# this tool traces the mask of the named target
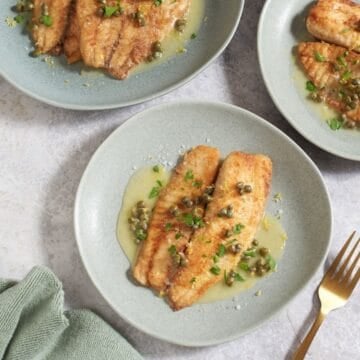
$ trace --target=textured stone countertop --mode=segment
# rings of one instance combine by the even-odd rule
[[[222,56],[206,70],[182,88],[151,102],[123,109],[97,112],[78,112],[58,109],[41,103],[24,95],[0,77],[0,277],[22,278],[35,264],[44,264],[50,267],[63,282],[67,305],[73,307],[88,307],[94,310],[108,321],[118,330],[148,359],[248,359],[285,359],[297,345],[314,317],[318,304],[314,292],[323,272],[318,273],[307,287],[287,308],[259,329],[233,342],[213,347],[193,349],[170,345],[139,332],[116,315],[102,298],[90,281],[81,262],[75,242],[72,218],[75,193],[83,171],[92,154],[108,135],[133,114],[156,104],[181,99],[204,99],[231,103],[245,108],[263,117],[286,133],[300,145],[315,162],[323,174],[331,195],[334,218],[334,229],[330,256],[335,255],[352,230],[360,230],[360,163],[341,159],[324,152],[308,142],[297,133],[280,114],[268,95],[261,77],[257,60],[256,43],[257,22],[263,4],[263,0],[249,0],[246,5],[242,22],[233,40]],[[310,350],[308,359],[360,359],[360,285],[345,308],[332,313],[323,325]]]

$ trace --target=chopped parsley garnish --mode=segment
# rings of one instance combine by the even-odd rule
[[[219,257],[217,254],[213,256],[213,262],[216,263],[219,261]]]
[[[203,227],[204,225],[202,218],[196,216],[190,213],[187,213],[183,214],[182,220],[187,226],[195,228]]]
[[[177,232],[175,235],[175,239],[177,240],[181,238],[182,236],[183,238],[183,234],[181,232]]]
[[[161,190],[161,188],[163,185],[163,183],[159,180],[156,181],[156,182],[158,186],[153,187],[150,192],[148,196],[149,200],[150,199],[154,198],[158,196]]]
[[[316,87],[312,81],[307,81],[306,84],[306,89],[311,92],[312,92],[316,91]]]
[[[236,281],[240,281],[238,282],[242,281],[246,281],[245,280],[239,273],[235,273],[234,276],[234,280]]]
[[[233,234],[235,234],[236,235],[241,233],[242,229],[246,228],[245,227],[245,226],[239,223],[240,224],[236,224],[233,229]]]
[[[244,252],[244,254],[245,256],[254,257],[256,256],[256,250],[254,249],[250,249],[252,250],[248,250]]]
[[[158,187],[153,187],[150,192],[148,198],[149,196],[149,200],[150,199],[154,198],[158,196],[160,192],[160,188]]]
[[[198,36],[197,35],[196,33],[192,33],[190,38],[193,39],[194,39]]]
[[[25,18],[23,15],[19,14],[15,16],[14,19],[15,20],[17,24],[22,24],[24,22]]]
[[[314,55],[316,61],[319,62],[324,62],[326,60],[324,56],[318,52],[316,51]]]
[[[194,284],[196,281],[196,277],[194,277],[190,280],[190,284]]]
[[[245,271],[249,271],[249,264],[248,264],[244,262],[240,262],[238,265],[240,269],[244,270]]]
[[[337,62],[341,65],[345,67],[347,66],[347,63],[344,56],[342,56],[344,55],[340,56],[337,58]]]
[[[171,256],[175,256],[177,254],[177,250],[175,246],[176,245],[172,245],[168,248],[168,252],[169,252]]]
[[[156,166],[153,166],[152,170],[157,173],[161,172],[160,171],[160,169],[159,165],[154,165]]]
[[[215,275],[219,275],[221,273],[221,269],[216,265],[214,265],[214,266],[210,268],[210,272]]]
[[[223,257],[225,255],[226,251],[226,249],[225,245],[221,244],[220,245],[216,254],[219,257]]]
[[[328,124],[331,129],[335,131],[341,129],[343,125],[343,120],[339,117],[337,118],[333,118],[327,121]]]
[[[153,1],[155,6],[157,7],[161,5],[163,2],[163,0],[155,0]]]
[[[135,235],[136,239],[140,240],[141,241],[145,240],[147,236],[143,229],[138,228],[137,230],[136,228]]]
[[[345,81],[350,79],[352,74],[353,73],[349,70],[346,70],[341,76],[341,80],[345,80]]]
[[[172,224],[170,223],[166,223],[165,226],[165,231],[170,231],[172,227]]]
[[[41,23],[46,26],[48,27],[52,26],[53,22],[53,20],[51,16],[49,15],[42,15],[40,18],[40,23]]]
[[[269,266],[272,271],[275,271],[276,269],[277,264],[274,258],[270,255],[269,254],[266,258],[267,265]]]
[[[184,178],[185,181],[192,180],[194,179],[193,171],[192,170],[188,170],[185,175]]]
[[[202,186],[203,182],[201,181],[194,181],[192,184],[194,187],[199,188]]]

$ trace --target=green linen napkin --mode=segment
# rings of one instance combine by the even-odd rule
[[[44,267],[34,267],[23,281],[17,282],[0,279],[0,359],[9,360],[41,360],[45,359],[58,360],[70,360],[74,359],[99,360],[139,360],[143,358],[132,348],[130,344],[101,319],[88,310],[79,310],[63,311],[63,292],[61,283],[51,271]]]

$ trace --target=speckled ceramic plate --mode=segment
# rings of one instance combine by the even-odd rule
[[[100,147],[91,160],[82,178],[77,194],[74,215],[76,238],[84,264],[94,284],[116,312],[134,326],[148,334],[170,342],[188,346],[204,346],[232,340],[258,326],[285,306],[307,283],[323,261],[329,247],[332,220],[329,198],[320,173],[314,164],[296,144],[276,128],[257,116],[247,111],[230,105],[199,102],[181,102],[155,107],[138,114],[117,129]],[[209,304],[197,305],[174,313],[164,301],[145,288],[136,286],[128,279],[129,263],[116,238],[116,226],[125,187],[135,167],[158,163],[161,159],[175,163],[179,155],[179,150],[204,143],[218,147],[223,156],[234,150],[268,154],[274,163],[272,193],[281,192],[283,197],[281,205],[283,210],[282,223],[288,234],[288,238],[284,255],[278,265],[278,271],[260,282],[253,288],[232,299]],[[267,212],[271,214],[280,206],[269,199]],[[263,295],[256,297],[255,292],[260,289]],[[234,309],[237,304],[241,306],[240,310]]]
[[[142,102],[164,94],[187,82],[202,70],[223,51],[230,41],[239,23],[243,8],[244,0],[226,0],[226,6],[220,1],[211,1],[205,0],[205,8],[204,19],[195,39],[188,42],[186,53],[174,57],[150,70],[134,75],[123,81],[119,81],[100,73],[85,71],[80,75],[83,64],[68,66],[63,57],[56,59],[54,65],[29,56],[32,46],[28,36],[24,31],[22,24],[11,29],[5,22],[6,17],[17,15],[10,10],[17,0],[0,0],[0,42],[1,46],[0,67],[0,74],[16,87],[30,96],[52,105],[70,109],[85,110],[105,109],[121,107]]]
[[[305,79],[300,80],[298,74],[299,70],[295,60],[294,48],[299,42],[313,39],[306,31],[305,21],[310,5],[315,3],[311,0],[294,0],[290,1],[276,0],[268,0],[264,6],[258,27],[258,53],[262,74],[269,93],[277,107],[297,131],[314,144],[331,153],[344,158],[360,161],[360,131],[343,130],[335,131],[331,130],[327,122],[331,119],[330,115],[320,114],[312,103],[306,99]]]

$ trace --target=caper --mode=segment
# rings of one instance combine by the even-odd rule
[[[185,255],[183,253],[179,253],[180,261],[179,259],[179,264],[180,266],[184,266],[188,265],[188,261],[189,262]]]
[[[256,265],[257,267],[261,267],[265,265],[266,264],[264,259],[262,258],[261,258],[256,261]]]
[[[356,123],[354,121],[348,120],[344,123],[344,124],[346,128],[352,129],[356,127]]]
[[[180,213],[179,208],[176,206],[171,206],[169,210],[170,214],[174,216],[178,216]]]
[[[34,9],[34,4],[31,2],[29,2],[26,6],[26,10],[30,11]]]
[[[201,200],[204,204],[207,204],[212,201],[212,196],[208,194],[204,193],[206,194],[202,195]]]
[[[96,11],[96,14],[101,17],[104,15],[104,8],[102,7],[98,7]]]
[[[44,3],[42,6],[42,15],[47,16],[49,15],[48,6],[48,5]]]
[[[160,59],[163,55],[163,53],[158,51],[155,51],[153,54],[153,58],[156,59]]]
[[[238,182],[236,185],[236,186],[239,190],[243,189],[245,185],[244,182],[240,181],[242,182]]]
[[[226,216],[229,218],[233,217],[234,211],[233,213],[233,208],[230,204],[227,208],[227,212]]]
[[[200,207],[195,207],[193,211],[193,215],[200,218],[203,217],[204,213],[204,209]]]
[[[184,31],[187,24],[187,20],[185,19],[178,19],[175,23],[175,28],[178,32],[182,32]]]
[[[136,231],[137,227],[137,225],[135,224],[131,224],[130,227],[131,232],[132,231]]]
[[[141,221],[139,225],[140,227],[140,228],[146,231],[148,229],[148,225],[146,221],[142,221],[142,223]]]
[[[184,197],[182,200],[182,202],[185,206],[189,208],[193,206],[193,201],[188,197]]]
[[[263,276],[266,272],[266,270],[262,267],[258,267],[256,271],[256,274],[259,276]]]
[[[237,254],[241,252],[242,249],[240,244],[236,243],[237,244],[232,244],[230,247],[230,249],[233,254]]]
[[[226,283],[228,286],[232,286],[234,282],[235,278],[235,273],[232,269],[227,276],[226,279]]]
[[[265,257],[270,253],[268,252],[270,252],[268,248],[264,247],[263,247],[259,249],[259,252],[260,256]]]
[[[146,208],[145,202],[143,201],[138,201],[136,205],[138,208]]]
[[[37,57],[41,55],[41,51],[39,50],[33,50],[30,54],[31,57]]]
[[[142,27],[146,25],[146,23],[144,15],[141,11],[138,10],[134,15],[134,19],[135,19],[138,25],[138,26]]]
[[[228,238],[232,236],[233,235],[233,231],[231,229],[227,229],[225,232],[225,237]]]
[[[351,82],[353,85],[360,86],[360,79],[358,78],[354,79],[352,79]]]
[[[140,222],[140,221],[139,219],[134,217],[130,217],[128,220],[129,223],[132,224],[136,224]]]
[[[250,185],[245,185],[244,190],[246,193],[251,193],[252,191],[252,186]]]
[[[310,99],[316,102],[321,102],[322,100],[322,98],[319,93],[315,92],[312,92],[309,96]]]
[[[245,262],[249,262],[251,258],[252,257],[248,256],[244,255],[243,257],[242,255],[241,261]]]
[[[223,216],[227,216],[227,209],[226,208],[222,208],[218,213],[218,216],[223,217]]]
[[[138,215],[138,210],[135,206],[133,209],[132,207],[131,214],[132,216],[137,217],[138,217],[139,213]]]
[[[16,3],[16,10],[17,12],[21,12],[25,11],[25,5],[24,1],[20,1]]]
[[[259,241],[257,239],[253,239],[252,244],[254,246],[258,246],[259,245]]]
[[[163,51],[162,46],[160,41],[155,41],[157,42],[154,42],[152,47],[154,51],[158,51],[161,52]]]
[[[204,194],[211,195],[212,195],[215,189],[215,185],[210,185],[206,187],[204,193]]]

